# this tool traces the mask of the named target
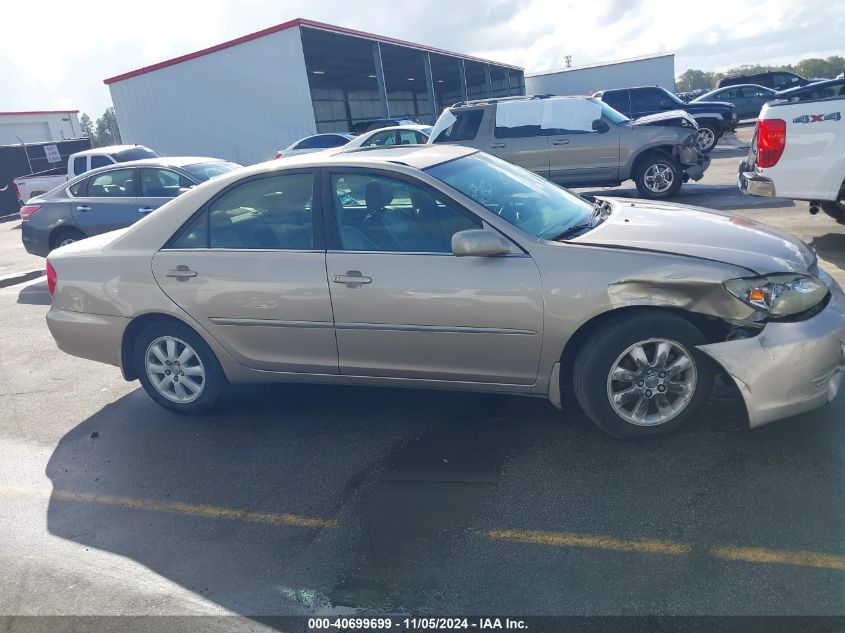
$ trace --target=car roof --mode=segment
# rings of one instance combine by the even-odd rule
[[[138,147],[138,148],[149,149],[144,146],[128,144],[124,144],[122,145],[115,145],[93,148],[73,153],[78,156],[84,156],[96,154],[112,154]]]
[[[474,149],[457,145],[432,144],[424,145],[372,146],[347,149],[342,147],[329,149],[324,151],[297,155],[265,162],[248,167],[243,173],[263,173],[270,167],[298,168],[335,166],[336,165],[358,165],[375,166],[381,163],[391,163],[404,165],[420,170],[478,152]]]
[[[423,130],[432,128],[432,125],[416,124],[408,124],[406,125],[399,125],[379,128],[362,133],[361,136],[367,136],[387,131],[406,130],[422,131]],[[357,139],[361,137],[353,137]]]
[[[777,95],[790,95],[805,91],[812,91],[832,85],[841,85],[845,84],[845,79],[838,78],[840,79],[831,79],[810,83],[803,86],[797,86],[778,92]]]
[[[174,167],[178,168],[190,165],[203,163],[228,162],[223,159],[218,158],[195,156],[178,156],[174,157],[162,157],[142,159],[114,164],[117,166],[153,166]]]

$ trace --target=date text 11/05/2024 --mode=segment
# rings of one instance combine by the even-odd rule
[[[507,618],[490,617],[468,618],[417,617],[409,618],[371,617],[350,617],[324,618],[308,618],[308,631],[325,630],[381,630],[398,629],[404,631],[429,631],[477,629],[482,630],[527,630],[528,627],[524,620]]]

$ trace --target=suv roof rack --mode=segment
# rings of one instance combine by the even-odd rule
[[[538,94],[536,95],[522,95],[503,97],[496,97],[473,100],[470,100],[457,102],[449,107],[460,107],[492,104],[507,101],[523,100],[546,99],[560,95],[546,94]]]

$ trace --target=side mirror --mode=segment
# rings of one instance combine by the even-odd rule
[[[470,229],[455,233],[452,237],[452,251],[455,256],[462,257],[469,256],[484,257],[508,254],[511,250],[511,245],[507,240],[494,231],[483,229]]]
[[[597,119],[592,122],[592,130],[601,133],[605,133],[609,131],[609,126],[607,122],[602,119]]]

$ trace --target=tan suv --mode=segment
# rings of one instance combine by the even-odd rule
[[[701,179],[710,162],[709,156],[701,155],[696,144],[697,124],[690,115],[680,110],[657,114],[632,121],[597,98],[579,97],[534,97],[492,99],[462,103],[444,110],[435,125],[429,142],[437,144],[450,143],[473,147],[497,156],[567,187],[616,186],[632,178],[643,198],[664,199],[675,195],[685,181]]]

